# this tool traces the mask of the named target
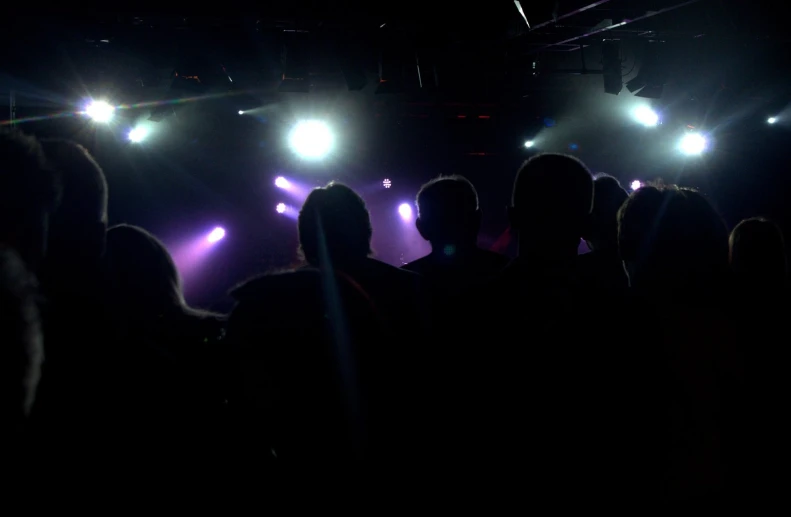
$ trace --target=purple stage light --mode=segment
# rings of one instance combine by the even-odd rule
[[[631,182],[630,187],[632,191],[635,191],[639,189],[643,186],[642,182],[638,180],[635,180]]]
[[[398,211],[403,220],[408,220],[411,218],[412,214],[412,209],[410,204],[406,203],[402,203],[398,208]]]
[[[211,231],[207,237],[208,243],[215,243],[219,241],[225,237],[226,231],[221,227],[216,227]]]
[[[291,185],[289,181],[285,178],[281,176],[275,179],[275,186],[282,189],[286,189],[290,188]]]
[[[384,188],[387,189],[388,189],[391,187],[392,183],[390,179],[386,178],[385,178],[382,183]]]
[[[286,203],[279,203],[278,205],[277,203],[276,209],[277,213],[281,214],[285,213],[287,208],[285,204]]]

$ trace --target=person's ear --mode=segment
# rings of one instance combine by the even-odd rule
[[[517,208],[513,206],[507,206],[507,215],[510,227],[514,230],[519,230],[519,226],[518,222],[519,220]]]
[[[416,228],[423,239],[427,241],[431,241],[430,240],[427,234],[424,221],[419,217],[415,219],[415,224]]]

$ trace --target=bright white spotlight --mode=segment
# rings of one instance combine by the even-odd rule
[[[321,121],[313,120],[299,122],[292,130],[289,139],[290,146],[297,154],[304,158],[311,159],[318,159],[323,157],[331,151],[334,143],[334,139],[328,126]]]
[[[402,203],[399,207],[398,209],[399,215],[403,218],[401,219],[407,220],[411,218],[412,214],[412,209],[410,204],[406,203]]]
[[[291,186],[287,179],[281,176],[275,179],[275,186],[282,189],[287,189]]]
[[[643,105],[638,107],[633,111],[633,115],[636,120],[643,125],[647,127],[651,127],[656,126],[659,122],[659,115],[647,106]]]
[[[530,140],[529,140],[525,142],[524,145],[525,148],[532,148],[534,145],[534,141]]]
[[[767,121],[769,124],[773,124],[777,122],[777,117],[769,117],[767,120]]]
[[[287,207],[286,207],[285,203],[280,203],[276,205],[276,212],[282,214],[285,212]]]
[[[136,127],[129,132],[128,135],[129,140],[134,143],[138,143],[142,141],[146,138],[148,134],[148,130],[142,127]]]
[[[93,101],[86,107],[85,113],[92,119],[97,122],[104,123],[108,122],[112,119],[115,109],[116,108],[104,101]]]
[[[687,155],[700,155],[706,148],[707,143],[705,138],[701,135],[696,133],[690,133],[683,136],[680,142],[679,147],[681,152]]]
[[[638,180],[635,180],[630,183],[630,187],[632,191],[635,191],[639,189],[643,186],[642,182]]]
[[[226,231],[221,227],[216,227],[211,231],[207,237],[207,241],[210,243],[215,243],[221,240],[225,237]]]
[[[238,113],[239,115],[243,115],[244,113],[244,111],[243,110],[239,110]]]

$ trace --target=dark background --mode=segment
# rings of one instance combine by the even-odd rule
[[[294,220],[276,214],[273,206],[283,198],[271,183],[280,174],[316,186],[336,178],[362,191],[373,214],[376,254],[390,263],[416,258],[417,248],[407,243],[395,207],[413,199],[421,183],[439,174],[462,173],[476,184],[485,216],[482,244],[491,246],[506,230],[505,210],[516,167],[534,151],[565,151],[579,156],[596,172],[609,172],[624,181],[661,179],[699,188],[715,203],[731,226],[748,215],[769,215],[790,228],[785,196],[788,191],[789,39],[780,13],[767,1],[586,1],[524,4],[529,27],[512,2],[489,2],[466,8],[458,2],[430,6],[413,3],[294,3],[241,13],[229,2],[222,12],[160,15],[149,12],[47,14],[18,11],[4,34],[0,95],[10,106],[0,120],[10,124],[13,97],[15,125],[33,135],[70,137],[89,147],[106,172],[110,188],[110,221],[142,225],[168,243],[223,225],[229,232],[196,277],[185,279],[188,301],[206,307],[227,307],[226,289],[249,275],[293,263],[297,244]],[[296,120],[307,118],[325,119],[336,133],[336,151],[322,162],[301,162],[286,148],[286,135]],[[617,41],[622,82],[650,73],[658,98],[640,98],[624,87],[618,96],[604,92],[602,48]],[[713,146],[702,158],[684,158],[675,150],[680,135],[693,128],[706,134]],[[76,114],[90,97],[120,106],[111,125],[97,125]],[[631,118],[631,110],[642,102],[661,112],[662,124],[655,128],[642,128]],[[147,141],[131,145],[125,134],[141,121],[153,130]],[[390,190],[379,187],[385,176],[394,182]],[[523,148],[526,139],[537,141],[533,150]],[[766,124],[769,115],[779,116],[778,124]]]

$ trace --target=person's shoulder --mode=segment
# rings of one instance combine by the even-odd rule
[[[252,300],[269,297],[276,293],[284,291],[291,291],[300,286],[307,286],[315,284],[318,280],[319,276],[318,270],[311,268],[302,268],[300,269],[268,273],[254,277],[238,285],[230,291],[230,295],[239,302]]]
[[[406,282],[415,281],[419,281],[421,277],[419,274],[408,269],[396,267],[381,261],[374,259],[368,259],[367,266],[370,272],[378,276],[386,276],[392,279]]]
[[[490,250],[482,249],[478,249],[478,258],[492,268],[499,270],[503,270],[510,264],[511,260],[508,256]]]
[[[403,265],[400,269],[414,273],[420,274],[430,263],[430,254]]]

